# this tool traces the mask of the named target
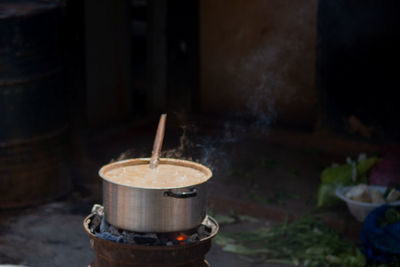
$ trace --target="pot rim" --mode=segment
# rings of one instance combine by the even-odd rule
[[[137,189],[144,190],[162,190],[175,189],[190,188],[207,182],[211,179],[212,175],[212,171],[207,167],[199,163],[191,161],[179,159],[169,158],[159,158],[159,164],[167,164],[187,167],[195,169],[200,171],[204,173],[207,177],[204,182],[186,186],[176,187],[164,187],[156,188],[140,187],[123,184],[117,183],[108,179],[103,176],[104,173],[114,168],[124,166],[138,165],[149,164],[150,162],[150,158],[136,158],[132,159],[128,159],[114,162],[102,166],[98,172],[98,174],[102,179],[102,180],[115,185],[120,186]]]

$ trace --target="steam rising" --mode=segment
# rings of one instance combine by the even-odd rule
[[[259,85],[255,89],[254,94],[248,96],[247,102],[247,106],[252,114],[256,119],[253,124],[256,128],[261,129],[264,133],[268,128],[275,120],[277,115],[275,109],[275,104],[274,99],[271,95],[271,90],[267,86],[267,84],[271,84],[270,77],[262,73]]]
[[[246,57],[243,58],[236,68],[231,69],[242,75],[237,75],[238,87],[243,95],[247,109],[254,121],[252,125],[265,133],[271,124],[275,121],[277,116],[276,107],[277,90],[284,88],[286,93],[294,90],[288,90],[289,85],[285,84],[283,77],[287,71],[287,67],[281,59],[282,49],[275,45],[267,45],[261,49],[255,51]],[[271,66],[280,66],[280,71],[277,72],[276,68],[271,69]],[[279,64],[276,62],[282,62]]]
[[[230,158],[229,149],[233,146],[250,132],[263,135],[268,134],[268,129],[275,121],[277,117],[275,98],[277,88],[284,88],[288,89],[290,85],[285,83],[283,78],[288,66],[280,66],[280,74],[275,70],[269,70],[267,66],[274,66],[280,59],[282,51],[275,45],[270,45],[262,49],[257,50],[248,56],[243,58],[238,64],[233,64],[227,67],[228,71],[235,73],[236,80],[240,93],[245,101],[245,110],[235,112],[232,117],[223,119],[215,124],[212,133],[199,133],[200,127],[188,122],[184,112],[174,114],[180,122],[182,132],[179,141],[179,145],[175,148],[163,150],[162,157],[192,160],[199,162],[213,169],[218,165],[218,169],[228,168],[230,164],[229,159]],[[133,149],[120,155],[118,160],[127,158],[133,155]],[[285,90],[286,96],[290,98],[292,90]],[[260,68],[266,70],[260,72]],[[142,156],[148,157],[148,153]],[[139,157],[139,155],[134,155],[134,157]],[[238,73],[243,75],[236,75]]]

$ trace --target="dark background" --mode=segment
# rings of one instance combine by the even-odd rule
[[[4,1],[0,5],[0,89],[3,93],[0,98],[0,140],[5,156],[21,162],[20,144],[30,144],[32,140],[41,140],[39,152],[33,156],[39,162],[44,158],[58,158],[62,153],[57,149],[67,149],[75,162],[88,156],[88,143],[105,132],[139,132],[145,128],[148,134],[153,131],[160,114],[167,111],[171,130],[190,124],[221,132],[221,136],[233,137],[231,131],[244,132],[254,126],[259,133],[268,129],[285,129],[295,133],[320,134],[372,144],[389,144],[398,142],[399,136],[398,118],[400,111],[396,94],[399,84],[398,76],[399,48],[399,5],[396,0],[378,1],[350,1],[346,0],[313,2],[301,0],[291,4],[279,1],[235,1],[231,3],[207,0],[197,1],[164,0],[100,1],[27,1]]]
[[[370,182],[385,185],[399,181],[400,152],[399,99],[396,94],[399,87],[399,0],[393,0],[267,0],[36,0],[2,0],[0,4],[0,262],[34,266],[87,266],[95,256],[81,223],[95,203],[102,203],[102,180],[97,173],[101,167],[115,160],[150,156],[155,131],[160,114],[168,112],[167,127],[162,156],[197,161],[213,170],[213,177],[209,182],[208,212],[232,217],[251,216],[249,221],[234,222],[231,230],[248,231],[275,222],[286,222],[309,214],[316,209],[321,172],[334,163],[344,164],[349,157],[356,161],[361,153],[383,158],[370,173]],[[356,222],[344,205],[322,213],[322,219],[358,245],[361,223]],[[251,266],[247,257],[236,257],[214,244],[207,257],[214,266]],[[229,225],[224,225],[219,231],[229,231]],[[252,216],[261,220],[255,225]]]
[[[348,134],[347,118],[355,115],[365,126],[374,128],[372,142],[385,142],[398,139],[399,127],[396,121],[399,115],[398,101],[396,95],[399,82],[397,78],[399,55],[399,21],[398,17],[399,5],[396,1],[318,1],[318,7],[303,3],[297,5],[301,8],[314,8],[316,18],[302,24],[302,17],[295,17],[288,22],[270,13],[292,15],[294,7],[271,3],[271,11],[261,3],[243,4],[239,2],[223,9],[223,5],[207,6],[207,1],[176,1],[112,1],[92,2],[68,1],[61,17],[62,50],[65,54],[67,81],[72,99],[70,105],[75,111],[74,116],[82,120],[80,126],[100,126],[118,121],[147,120],[158,116],[160,112],[175,111],[191,114],[222,117],[231,115],[255,120],[266,113],[272,117],[275,125],[282,127],[293,127],[310,131],[324,129],[352,138],[364,138],[356,134]],[[266,49],[270,46],[280,48],[275,54],[303,53],[309,57],[298,58],[290,56],[257,66],[245,71],[236,66],[251,60],[247,56],[261,47]],[[260,102],[264,98],[274,99],[274,115],[269,114],[264,106],[252,113],[247,95],[251,95]],[[290,83],[290,88],[267,82],[261,90],[252,90],[259,85],[255,81],[266,72],[274,79],[287,79]],[[254,9],[261,10],[260,20],[256,15],[253,22],[245,14]],[[211,58],[207,55],[216,55],[221,50],[232,49],[229,53],[220,53],[220,58]],[[235,40],[235,34],[245,31],[245,40]],[[293,44],[280,46],[280,39],[286,39]],[[259,38],[255,28],[259,28],[265,40]],[[292,37],[292,30],[299,34],[307,37]],[[215,39],[218,34],[226,43]],[[226,74],[230,64],[234,70]],[[309,73],[300,71],[305,66]],[[310,15],[304,12],[293,15]],[[300,96],[306,99],[299,103]],[[109,86],[96,86],[101,83]],[[107,67],[97,67],[103,64]]]

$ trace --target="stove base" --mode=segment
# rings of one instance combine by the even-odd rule
[[[210,235],[196,242],[167,246],[155,246],[119,243],[100,238],[91,232],[89,226],[95,215],[91,213],[84,221],[84,227],[90,238],[90,244],[96,255],[94,260],[89,267],[210,267],[205,257],[211,246],[211,240],[217,233],[219,228],[217,222],[212,218],[208,216],[207,219],[210,224],[211,231]]]

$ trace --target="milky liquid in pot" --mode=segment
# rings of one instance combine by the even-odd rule
[[[154,169],[149,168],[149,164],[144,164],[142,165],[125,166],[112,169],[103,174],[104,178],[112,182],[119,184],[143,188],[168,188],[185,187],[205,182],[208,178],[206,174],[196,169],[182,166],[163,164],[158,165],[158,167]]]

